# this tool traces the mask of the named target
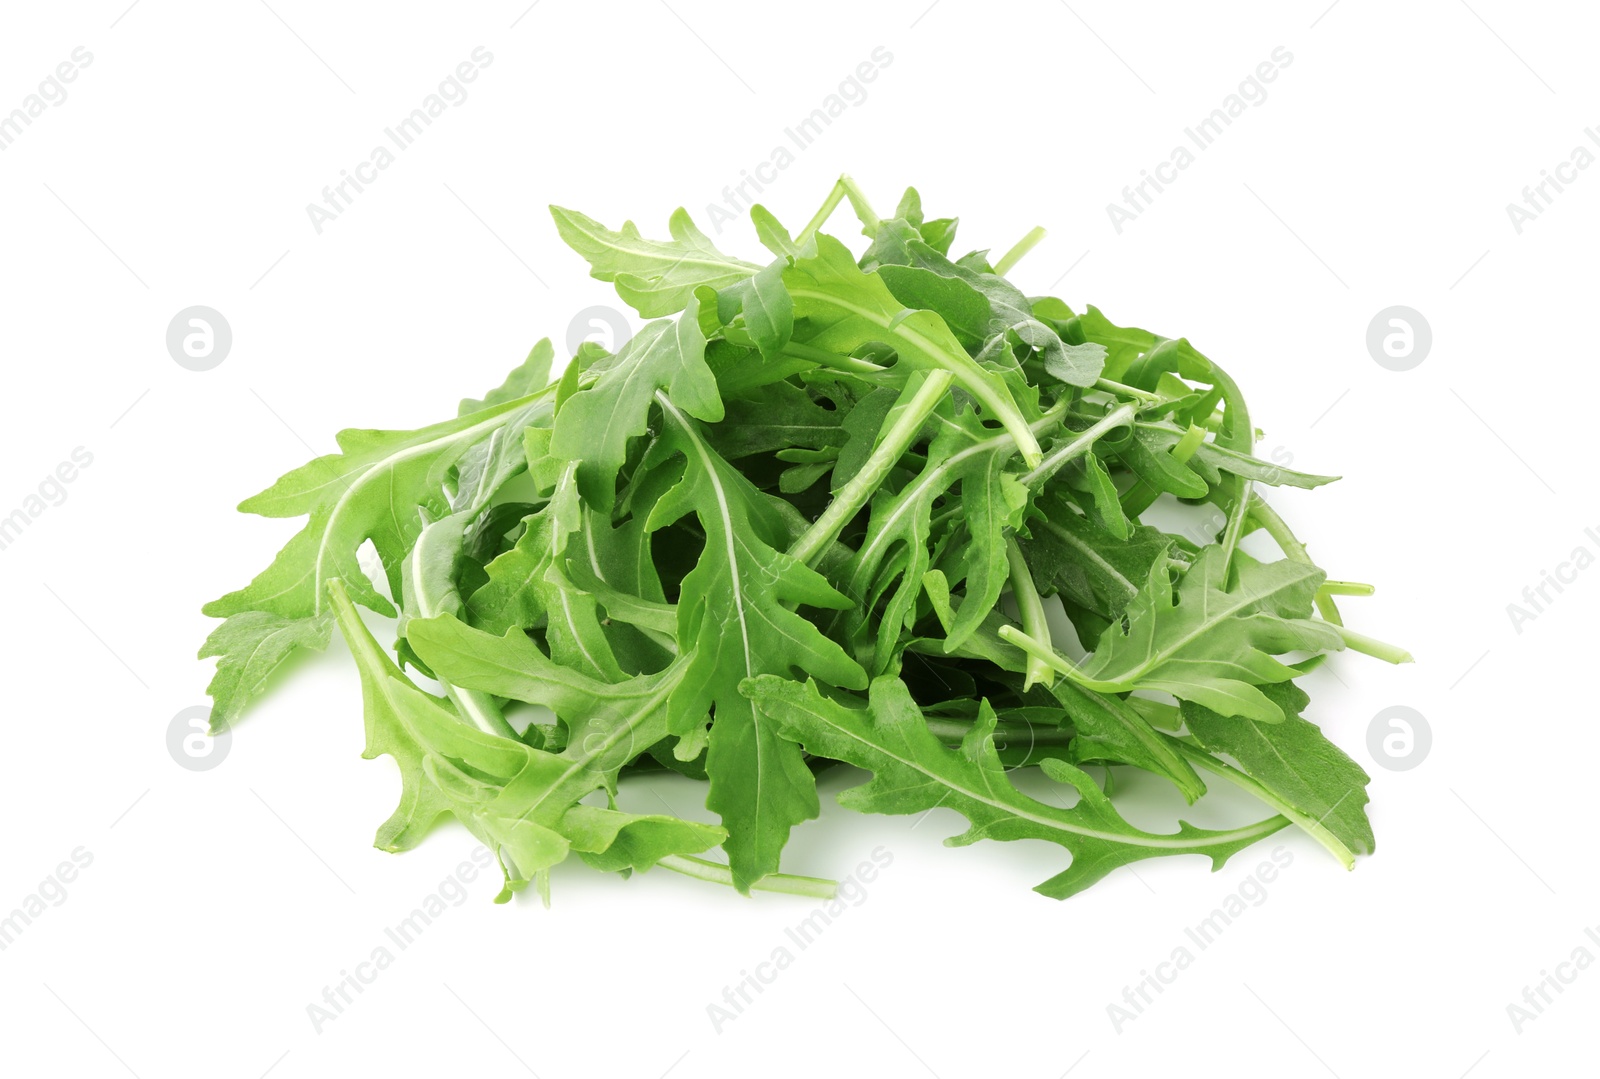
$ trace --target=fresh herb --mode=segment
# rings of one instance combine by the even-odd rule
[[[1256,433],[1237,384],[1194,347],[1023,292],[1004,275],[1043,235],[1035,229],[992,265],[982,250],[951,259],[955,219],[926,219],[914,189],[883,219],[846,177],[798,236],[758,205],[751,215],[770,262],[724,256],[680,209],[660,242],[553,207],[560,235],[649,322],[614,355],[586,344],[552,383],[553,348],[542,341],[496,390],[462,402],[455,418],[415,431],[344,431],[339,453],[311,461],[239,507],[249,513],[310,519],[263,573],[204,609],[223,620],[200,653],[215,658],[213,728],[230,726],[291,652],[325,647],[336,624],[355,658],[364,692],[368,757],[392,755],[402,773],[401,805],[377,833],[381,849],[409,849],[447,812],[497,853],[509,895],[573,855],[608,872],[664,868],[737,887],[826,896],[830,882],[778,872],[790,830],[819,814],[816,773],[839,761],[872,773],[839,799],[859,811],[905,814],[950,808],[971,824],[949,843],[1032,838],[1062,846],[1070,864],[1036,890],[1063,899],[1137,859],[1192,852],[1216,864],[1278,828],[1298,825],[1348,865],[1373,848],[1363,771],[1303,715],[1308,699],[1293,681],[1342,648],[1402,663],[1405,652],[1345,628],[1332,598],[1371,590],[1328,580],[1257,488],[1330,483],[1253,457]],[[1218,778],[1258,796],[1269,815],[1231,828],[1147,830],[1126,820],[1111,798],[1119,766],[1162,776],[1191,804]],[[714,823],[621,811],[615,797],[628,774],[654,768],[703,780]],[[1179,536],[1145,519],[1155,504],[1207,506],[1221,527]],[[848,198],[870,242],[859,256],[820,226]],[[393,655],[378,645],[359,608],[396,619]],[[1264,562],[1240,544],[1258,530],[1283,556]],[[368,544],[384,569],[373,579],[360,566]]]

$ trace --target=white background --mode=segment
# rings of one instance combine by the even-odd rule
[[[351,4],[114,2],[6,7],[0,41],[0,112],[15,107],[80,44],[94,55],[69,92],[0,153],[5,392],[0,515],[11,512],[79,445],[94,461],[0,558],[8,688],[0,913],[21,902],[79,846],[94,860],[0,956],[6,1070],[161,1076],[400,1074],[730,1076],[750,1073],[1143,1076],[1168,1067],[1226,1076],[1512,1076],[1589,1071],[1600,972],[1586,971],[1519,1034],[1506,1009],[1600,925],[1600,874],[1582,822],[1592,815],[1596,737],[1590,695],[1600,574],[1583,573],[1518,633],[1505,609],[1600,527],[1592,490],[1598,168],[1587,171],[1518,235],[1505,210],[1599,125],[1592,8],[1505,0],[1122,5],[1104,2],[626,3]],[[789,847],[792,871],[839,876],[881,844],[894,862],[853,907],[719,1034],[705,1009],[785,941],[811,901],[740,896],[658,871],[625,881],[563,866],[548,912],[530,895],[497,907],[486,877],[319,1034],[305,1010],[451,873],[473,842],[452,822],[404,857],[368,845],[398,791],[391,761],[362,762],[358,682],[338,639],[246,716],[217,769],[181,769],[166,749],[173,715],[204,700],[201,602],[246,582],[298,525],[237,516],[231,508],[352,426],[421,426],[496,383],[540,335],[564,341],[573,312],[615,299],[557,239],[548,202],[659,234],[680,203],[700,217],[880,44],[893,62],[761,198],[796,229],[845,170],[886,210],[914,183],[932,215],[960,213],[958,248],[1007,246],[1035,223],[1051,233],[1013,275],[1025,287],[1193,342],[1235,373],[1272,450],[1343,482],[1274,500],[1333,576],[1378,583],[1376,597],[1344,603],[1351,626],[1411,648],[1413,667],[1341,655],[1308,681],[1315,719],[1370,772],[1378,852],[1347,875],[1311,840],[1284,832],[1211,875],[1197,858],[1143,863],[1062,904],[1029,891],[1065,861],[1042,843],[943,848],[958,818],[862,818],[830,805]],[[305,211],[478,45],[495,57],[470,91],[320,236]],[[1280,45],[1294,60],[1250,110],[1119,235],[1105,210]],[[1120,1033],[1106,1011],[1281,843],[1293,861],[1253,906]],[[223,312],[235,338],[225,363],[201,374],[177,366],[163,340],[174,313],[198,303]],[[1395,303],[1424,313],[1434,345],[1415,370],[1387,371],[1366,350],[1368,321]],[[1413,771],[1379,768],[1366,747],[1371,717],[1397,704],[1426,716],[1434,746]],[[629,796],[694,812],[695,790],[663,781]],[[726,249],[760,257],[743,221],[716,237]],[[1230,803],[1190,817],[1207,824],[1245,811]]]

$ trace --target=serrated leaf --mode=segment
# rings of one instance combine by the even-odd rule
[[[713,711],[706,766],[710,781],[706,805],[721,816],[729,835],[725,844],[735,885],[742,890],[778,868],[779,855],[791,828],[818,813],[814,781],[797,746],[778,737],[771,722],[737,690],[742,678],[802,670],[838,686],[863,688],[867,677],[853,659],[792,608],[799,605],[838,610],[851,604],[820,575],[784,552],[788,533],[782,520],[749,481],[716,454],[692,420],[663,396],[659,401],[669,420],[659,446],[684,457],[683,479],[652,508],[648,527],[657,528],[693,512],[707,538],[697,566],[681,582],[677,639],[689,666],[669,705],[671,730],[693,747],[698,725],[708,709]]]
[[[1188,732],[1209,754],[1226,756],[1248,775],[1275,795],[1296,820],[1325,843],[1329,837],[1347,868],[1356,854],[1373,852],[1375,845],[1371,824],[1366,814],[1368,774],[1301,714],[1310,698],[1291,682],[1262,686],[1261,690],[1286,716],[1281,723],[1263,724],[1242,716],[1226,717],[1192,702],[1182,703],[1182,714]]]
[[[684,313],[677,319],[652,322],[635,335],[613,359],[595,367],[596,381],[567,400],[556,418],[550,452],[559,458],[578,462],[578,482],[585,501],[603,510],[613,506],[616,477],[627,457],[627,440],[646,431],[657,390],[664,390],[680,408],[700,420],[721,420],[725,411],[715,379],[704,358],[706,342],[697,322],[697,301],[691,298]]]
[[[880,677],[871,685],[869,709],[851,707],[825,697],[813,685],[763,677],[746,682],[744,690],[781,724],[783,731],[812,753],[847,762],[873,773],[870,781],[841,793],[840,804],[859,811],[901,815],[923,813],[940,806],[967,817],[969,828],[946,844],[960,846],[985,838],[1001,840],[1041,839],[1065,848],[1073,857],[1069,869],[1035,887],[1044,895],[1062,900],[1087,888],[1118,867],[1147,858],[1187,853],[1206,855],[1217,869],[1233,854],[1289,823],[1281,816],[1229,831],[1207,831],[1180,821],[1176,834],[1149,833],[1130,825],[1086,774],[1061,760],[1046,759],[1041,766],[1054,779],[1077,790],[1078,802],[1070,808],[1037,801],[1019,792],[1008,779],[992,744],[996,715],[985,701],[977,721],[958,749],[947,749],[931,732],[910,693],[897,677]]]
[[[970,357],[941,317],[930,310],[910,310],[896,298],[880,276],[861,271],[846,247],[830,235],[816,235],[817,255],[796,260],[782,276],[794,303],[795,317],[809,319],[807,344],[846,355],[867,342],[882,341],[894,347],[902,362],[921,370],[951,370],[961,387],[978,399],[993,418],[999,420],[1018,443],[1030,466],[1038,462],[1037,441],[1027,429],[1027,421],[1003,377],[980,366]]]
[[[592,277],[614,283],[620,297],[646,318],[659,318],[685,310],[698,287],[720,289],[757,273],[762,267],[723,255],[693,223],[685,209],[675,210],[669,221],[670,242],[644,239],[632,221],[625,221],[620,231],[613,232],[586,215],[559,207],[549,207],[562,239],[590,264]]]
[[[449,513],[444,481],[470,448],[500,432],[520,431],[548,416],[549,400],[534,394],[414,431],[345,430],[337,438],[342,452],[320,457],[284,475],[272,487],[241,503],[240,510],[270,517],[309,516],[308,523],[247,586],[204,605],[203,614],[228,620],[208,637],[201,656],[219,656],[220,697],[214,703],[222,722],[236,717],[260,688],[273,667],[297,647],[322,647],[330,631],[324,594],[327,581],[341,577],[355,601],[386,615],[396,614],[390,601],[377,591],[358,563],[358,549],[370,539],[386,572],[391,595],[399,595],[402,585],[400,565],[427,520]],[[289,624],[300,621],[313,624],[298,628]]]
[[[633,741],[658,708],[638,709],[639,725],[613,724],[596,737],[574,738],[564,754],[551,754],[510,739],[481,732],[462,722],[444,702],[417,689],[381,650],[363,624],[339,581],[330,584],[332,606],[361,674],[367,733],[366,759],[390,754],[399,765],[402,782],[401,805],[377,833],[376,846],[392,851],[414,848],[439,816],[450,811],[498,856],[507,880],[499,900],[565,858],[571,850],[605,852],[626,830],[634,833],[629,846],[655,861],[669,853],[695,853],[709,848],[721,838],[721,829],[660,816],[637,816],[578,804],[580,799],[614,781],[614,772],[634,754]],[[429,625],[449,625],[475,634],[449,614],[412,622],[412,639],[432,667],[454,680],[463,674],[453,669],[453,653],[434,649]]]
[[[1117,691],[1140,689],[1161,690],[1228,716],[1242,716],[1268,723],[1281,722],[1285,713],[1257,686],[1287,681],[1299,673],[1272,656],[1299,649],[1317,651],[1343,649],[1343,639],[1334,626],[1311,619],[1313,598],[1325,575],[1315,567],[1288,559],[1261,564],[1243,552],[1233,553],[1237,582],[1227,587],[1225,560],[1216,546],[1203,550],[1174,591],[1164,563],[1155,564],[1135,600],[1125,609],[1126,629],[1115,624],[1101,636],[1093,656],[1079,669],[1094,689]]]
[[[530,395],[542,389],[549,383],[554,354],[553,345],[547,337],[535,344],[523,362],[509,373],[501,385],[487,393],[483,399],[464,399],[460,402],[458,414],[463,416]]]

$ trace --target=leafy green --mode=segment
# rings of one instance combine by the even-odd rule
[[[912,815],[945,806],[968,818],[970,829],[946,843],[963,846],[984,838],[1004,840],[1041,839],[1062,846],[1073,855],[1070,868],[1035,887],[1040,893],[1060,900],[1084,890],[1116,868],[1146,858],[1188,853],[1207,855],[1217,868],[1236,851],[1289,824],[1277,815],[1244,827],[1223,832],[1202,830],[1182,822],[1174,835],[1149,834],[1127,823],[1086,773],[1060,760],[1047,759],[1040,765],[1050,778],[1073,789],[1079,798],[1070,809],[1046,804],[1019,792],[1006,776],[992,741],[997,716],[986,703],[958,748],[947,748],[929,731],[920,708],[898,677],[874,680],[867,709],[843,706],[822,696],[813,685],[768,677],[747,682],[746,691],[814,754],[845,761],[874,773],[871,782],[842,793],[840,803],[864,812]]]
[[[1364,772],[1305,717],[1307,696],[1295,681],[1340,649],[1402,663],[1404,651],[1344,627],[1333,596],[1370,594],[1370,585],[1331,583],[1260,490],[1320,487],[1334,477],[1290,469],[1285,454],[1256,455],[1256,430],[1237,382],[1187,341],[1113,323],[1098,310],[1026,293],[1008,274],[1044,234],[1033,229],[992,262],[986,249],[954,257],[955,217],[928,217],[914,188],[883,218],[854,181],[843,176],[805,227],[793,232],[762,206],[750,213],[766,258],[728,257],[679,210],[660,241],[553,206],[560,235],[649,322],[614,354],[586,342],[558,373],[553,346],[544,339],[490,392],[452,404],[453,417],[414,431],[343,431],[338,446],[240,505],[247,512],[307,521],[251,583],[208,604],[214,728],[234,723],[296,650],[324,648],[338,625],[362,680],[367,756],[391,755],[401,772],[401,803],[376,836],[383,850],[410,849],[448,814],[494,851],[505,873],[503,899],[572,860],[622,875],[657,867],[740,889],[828,896],[830,881],[782,872],[790,834],[821,811],[815,774],[841,762],[871,774],[839,799],[861,812],[910,815],[951,808],[969,823],[950,843],[1042,838],[1070,861],[1036,890],[1063,899],[1140,859],[1193,852],[1213,864],[1292,823],[1348,865],[1373,848]],[[1126,769],[1147,774],[1196,804],[1219,779],[1256,797],[1267,817],[1204,830],[1182,819],[1136,824],[1118,807]],[[665,769],[704,787],[707,821],[622,810],[632,773]],[[824,226],[847,205],[868,241],[859,255]],[[361,612],[395,620],[393,652],[379,646]],[[1270,561],[1240,548],[1257,528],[1284,554]],[[1193,525],[1156,526],[1192,509]],[[699,856],[720,843],[726,862]]]

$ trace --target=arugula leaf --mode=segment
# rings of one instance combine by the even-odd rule
[[[579,461],[577,479],[585,500],[605,510],[613,504],[616,477],[626,459],[628,438],[644,433],[657,391],[667,389],[678,406],[699,420],[721,420],[725,410],[713,375],[704,358],[706,342],[696,319],[698,301],[691,297],[682,317],[649,323],[611,359],[592,367],[595,383],[567,398],[555,422],[550,452],[561,459]]]
[[[588,261],[594,278],[614,283],[620,297],[646,318],[666,317],[687,309],[697,287],[721,289],[758,273],[762,267],[723,255],[693,223],[686,210],[679,208],[669,218],[670,241],[645,240],[633,222],[626,221],[616,233],[581,213],[552,205],[550,210],[563,241]]]
[[[791,827],[818,814],[814,782],[797,746],[780,738],[767,718],[737,691],[741,680],[758,675],[805,671],[841,687],[865,688],[867,678],[855,661],[791,606],[843,609],[851,603],[820,575],[780,549],[785,527],[759,491],[715,453],[694,422],[664,394],[656,396],[668,422],[658,448],[683,455],[684,477],[652,509],[647,527],[656,529],[692,512],[704,530],[707,544],[698,564],[683,581],[678,604],[680,646],[689,651],[684,680],[669,702],[670,730],[692,746],[698,746],[697,724],[708,709],[715,710],[708,741],[708,807],[720,814],[729,833],[725,844],[735,885],[745,892],[759,878],[775,871]]]
[[[1210,546],[1200,555],[1174,591],[1165,564],[1155,564],[1140,591],[1125,612],[1127,627],[1112,625],[1099,640],[1095,653],[1079,668],[1056,659],[1058,668],[1085,686],[1100,691],[1161,690],[1221,713],[1275,724],[1284,718],[1283,710],[1257,687],[1288,680],[1301,672],[1274,659],[1273,655],[1299,649],[1319,651],[1343,649],[1344,639],[1334,626],[1311,619],[1312,600],[1325,575],[1314,567],[1287,560],[1262,565],[1241,552],[1234,559],[1238,582],[1225,588],[1222,549]]]
[[[942,318],[932,312],[905,308],[879,276],[862,272],[846,247],[834,238],[818,234],[816,256],[796,259],[782,277],[794,303],[795,316],[810,320],[809,346],[847,354],[870,341],[883,341],[895,348],[903,362],[924,370],[950,370],[964,390],[979,400],[1013,437],[1026,463],[1038,464],[1040,449],[1004,379],[978,365],[964,350]]]
[[[1376,843],[1366,813],[1368,775],[1313,724],[1300,717],[1310,698],[1291,682],[1261,686],[1261,690],[1287,717],[1280,723],[1261,724],[1244,717],[1226,717],[1189,701],[1182,704],[1182,715],[1189,734],[1213,759],[1208,761],[1188,751],[1195,762],[1232,780],[1225,762],[1214,760],[1221,754],[1232,760],[1244,774],[1264,788],[1273,804],[1332,851],[1348,869],[1353,866],[1356,854],[1373,852]]]
[[[635,815],[578,804],[582,797],[607,785],[609,775],[627,759],[634,728],[620,724],[597,739],[575,738],[566,752],[557,756],[464,725],[443,703],[412,685],[371,638],[339,580],[329,587],[330,602],[361,673],[367,730],[366,759],[388,753],[401,768],[402,792],[399,808],[379,829],[374,845],[391,852],[415,847],[440,815],[450,811],[496,854],[507,881],[498,901],[564,859],[570,851],[603,853],[626,833],[629,868],[648,868],[670,855],[704,851],[722,839],[721,829],[658,815]],[[436,616],[459,626],[451,614]]]
[[[997,716],[986,703],[958,749],[948,749],[929,731],[919,708],[900,679],[890,676],[873,680],[868,709],[848,707],[821,695],[816,686],[767,677],[748,680],[743,690],[811,752],[856,765],[873,773],[871,781],[840,794],[840,804],[860,811],[893,814],[923,813],[937,807],[951,808],[969,819],[969,830],[945,842],[959,847],[986,838],[1002,840],[1041,839],[1063,847],[1072,855],[1071,867],[1034,888],[1047,897],[1063,899],[1080,892],[1123,865],[1147,858],[1189,853],[1206,855],[1218,869],[1232,854],[1287,825],[1287,819],[1277,815],[1244,827],[1223,831],[1201,830],[1181,821],[1176,834],[1150,834],[1128,823],[1086,773],[1056,758],[1040,762],[1047,776],[1076,790],[1079,800],[1069,809],[1037,801],[1021,793],[1007,780],[992,740]]]
[[[548,403],[542,393],[519,398],[415,431],[346,430],[337,437],[342,452],[321,457],[282,476],[273,486],[240,504],[240,511],[271,517],[310,516],[307,524],[248,586],[204,605],[203,614],[226,619],[201,648],[201,657],[220,656],[218,674],[211,684],[213,729],[223,729],[262,688],[270,672],[297,647],[325,647],[332,627],[324,595],[327,581],[341,577],[356,602],[386,615],[396,614],[391,603],[373,587],[356,560],[359,547],[370,540],[387,572],[391,595],[401,592],[400,566],[423,527],[423,514],[436,519],[450,512],[443,485],[452,468],[472,446],[499,432],[527,427],[548,414]]]
[[[998,598],[1005,579],[1004,531],[1020,525],[1025,497],[1016,476],[1005,471],[1006,460],[1017,450],[1013,439],[986,431],[972,412],[944,405],[933,415],[938,424],[922,470],[897,492],[881,492],[873,500],[866,535],[846,571],[844,591],[859,604],[839,621],[842,634],[854,643],[858,656],[871,650],[873,674],[889,672],[896,657],[894,643],[913,616],[913,603],[932,562],[933,513],[937,502],[956,487],[955,511],[971,517],[961,559],[952,559],[949,570],[968,580],[971,599],[949,628],[945,647],[952,651],[960,647]],[[888,602],[874,629],[868,621],[878,598],[889,594]]]
[[[552,206],[558,232],[648,323],[614,354],[585,342],[552,383],[553,345],[542,339],[496,389],[458,402],[455,419],[413,431],[344,431],[337,452],[291,471],[241,509],[309,520],[250,585],[208,604],[214,728],[227,726],[297,649],[325,647],[337,622],[362,677],[368,755],[392,754],[402,771],[401,804],[377,837],[385,849],[412,847],[439,816],[453,815],[497,853],[510,892],[532,881],[548,901],[549,870],[575,854],[591,868],[624,873],[656,866],[741,890],[831,896],[832,882],[780,872],[791,830],[820,813],[814,774],[839,763],[873,773],[841,801],[883,814],[956,808],[971,826],[955,840],[1040,838],[1064,848],[1072,862],[1038,890],[1064,898],[1137,859],[1189,852],[1221,860],[1292,821],[1348,865],[1373,847],[1364,773],[1302,715],[1308,701],[1292,681],[1340,648],[1405,663],[1404,650],[1346,628],[1332,597],[1370,595],[1371,585],[1330,580],[1257,487],[1317,488],[1334,478],[1292,470],[1281,453],[1256,457],[1257,430],[1238,382],[1186,340],[1114,324],[1097,309],[1024,294],[1007,275],[1045,233],[951,258],[956,218],[928,218],[914,187],[885,218],[854,179],[842,176],[798,234],[760,206],[750,216],[767,256],[754,263],[724,254],[679,209],[663,241]],[[1136,827],[1114,804],[1126,768],[1161,777],[1193,804],[1221,777],[1278,814],[1245,827],[1206,832],[1180,820]],[[632,774],[663,769],[700,783],[721,827],[619,809],[619,789]],[[1221,508],[1224,523],[1198,539],[1156,529],[1145,518],[1162,496]],[[860,256],[822,228],[846,204],[868,242]],[[396,619],[392,653],[378,647],[360,608]],[[1259,563],[1239,543],[1260,528],[1285,558]],[[1030,796],[1015,777],[1034,767],[1055,785]],[[384,579],[367,579],[360,559],[370,543]],[[727,865],[696,856],[720,841]]]

